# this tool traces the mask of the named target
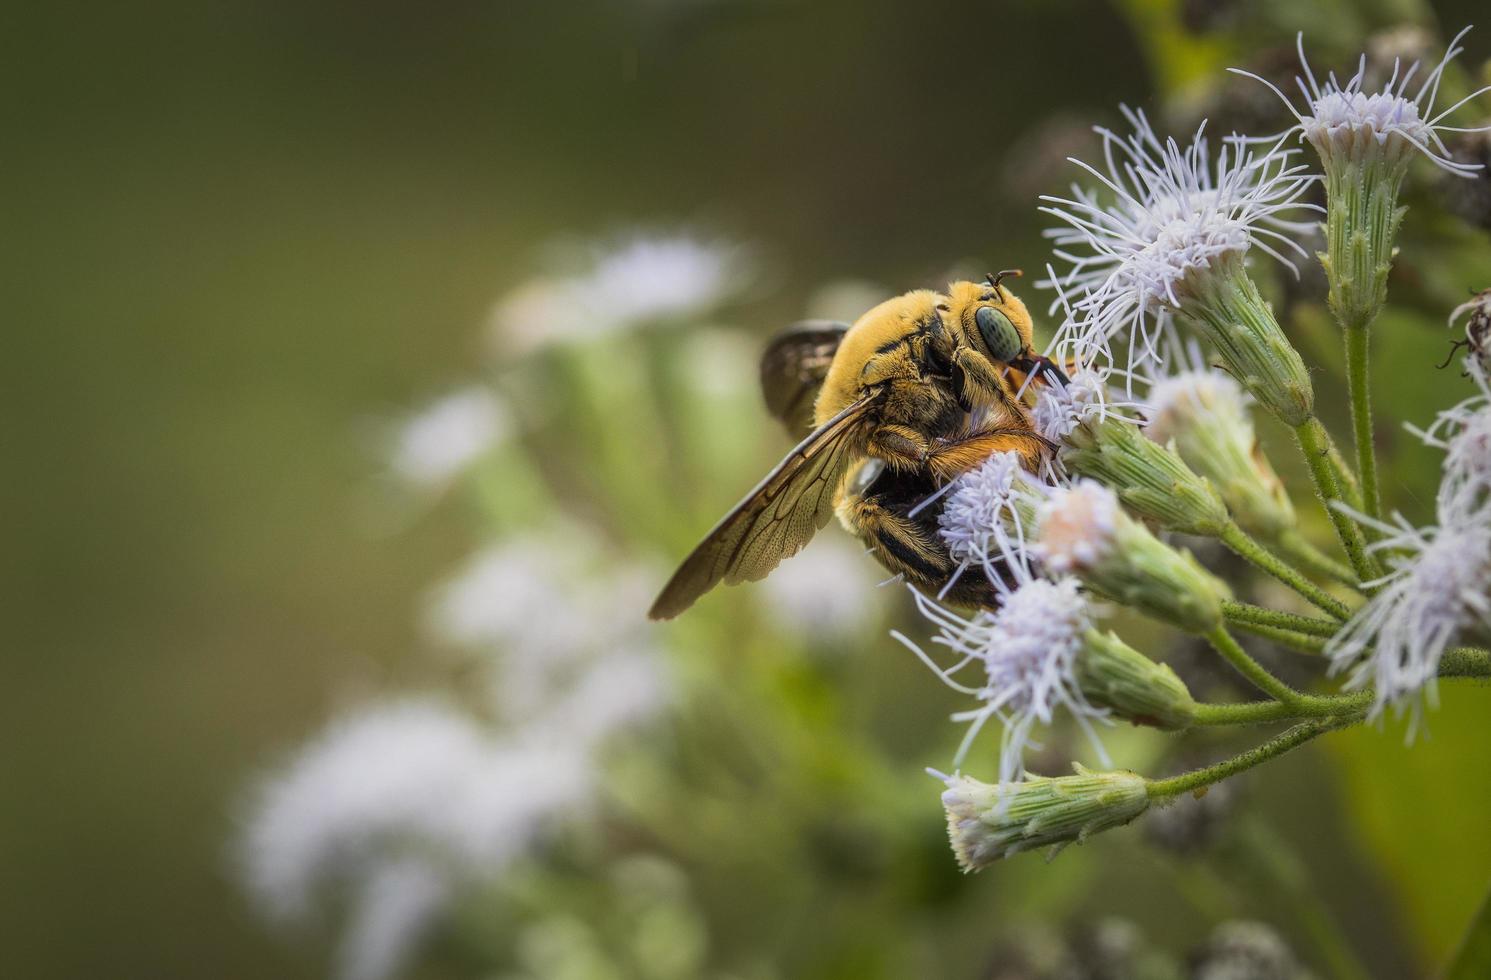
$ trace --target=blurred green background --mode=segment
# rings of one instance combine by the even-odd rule
[[[966,2],[374,3],[49,4],[10,9],[4,33],[7,466],[5,489],[10,637],[0,679],[0,976],[320,976],[324,960],[268,933],[234,884],[228,850],[245,782],[357,696],[430,679],[416,619],[423,591],[471,549],[470,516],[446,507],[391,530],[369,498],[378,464],[369,426],[480,370],[483,324],[495,299],[525,279],[554,236],[686,222],[751,244],[760,275],[733,318],[752,344],[797,315],[822,282],[852,276],[897,289],[934,283],[956,264],[1038,267],[1044,261],[1034,197],[1066,182],[1052,125],[1112,119],[1116,102],[1155,107],[1158,93],[1246,40],[1239,23],[1265,24],[1287,45],[1292,23],[1335,22],[1348,49],[1347,5],[1261,4],[1211,37],[1187,36],[1171,3]],[[1453,690],[1431,722],[1432,739],[1405,750],[1395,729],[1341,735],[1258,775],[1255,800],[1304,862],[1298,873],[1383,977],[1417,975],[1444,958],[1491,877],[1485,691]],[[1216,881],[1162,873],[1120,844],[1072,894],[1041,894],[1039,859],[1026,857],[1005,888],[985,874],[955,906],[929,904],[925,914],[993,935],[1026,887],[1052,916],[1136,915],[1159,940],[1183,949],[1214,921],[1203,896]],[[1428,368],[1442,355],[1439,321],[1425,316],[1385,343],[1406,365],[1382,389],[1384,413],[1421,420],[1459,396]],[[957,704],[880,632],[854,663],[920,693],[920,716],[934,720]],[[1394,503],[1422,507],[1433,457],[1407,453],[1387,479]],[[931,788],[923,799],[928,875],[951,870]],[[762,414],[743,471],[765,470],[782,447]],[[1453,31],[1480,7],[1468,0],[1408,10]],[[730,500],[682,500],[686,540]],[[1353,22],[1372,28],[1396,19],[1385,3]],[[1485,60],[1491,33],[1471,34],[1469,65]],[[907,761],[911,770],[948,759],[940,749]],[[951,746],[951,725],[929,740]]]

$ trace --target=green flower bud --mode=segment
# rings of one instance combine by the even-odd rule
[[[1189,552],[1166,545],[1121,510],[1114,492],[1088,479],[1055,492],[1041,507],[1038,517],[1036,552],[1054,574],[1074,574],[1092,591],[1189,632],[1203,636],[1222,624],[1222,601],[1232,595],[1225,584],[1201,568]]]
[[[948,818],[949,838],[960,865],[966,871],[976,871],[1002,858],[1031,849],[1050,846],[1056,851],[1072,842],[1080,843],[1096,833],[1126,824],[1149,808],[1146,781],[1136,774],[1124,771],[1094,773],[1078,765],[1076,775],[1054,778],[1031,776],[1020,782],[991,785],[963,776],[948,777],[942,799]]]
[[[1151,411],[1145,434],[1151,439],[1174,450],[1180,458],[1214,486],[1239,526],[1250,533],[1272,541],[1296,526],[1295,512],[1283,485],[1260,448],[1239,384],[1223,373],[1211,371],[1187,371],[1159,381],[1147,396]]]
[[[1214,488],[1175,453],[1145,436],[1138,425],[1113,415],[1080,423],[1065,438],[1061,461],[1071,472],[1094,479],[1113,490],[1127,509],[1165,529],[1206,537],[1217,537],[1230,520],[1225,504]]]
[[[1076,662],[1076,675],[1081,691],[1093,705],[1111,709],[1114,713],[1134,723],[1170,730],[1184,730],[1193,723],[1196,705],[1187,687],[1169,666],[1156,662],[1129,646],[1113,633],[1089,629],[1085,636],[1085,649]]]
[[[1293,429],[1314,416],[1313,388],[1305,365],[1245,270],[1241,253],[1227,253],[1214,260],[1210,268],[1191,270],[1178,286],[1179,313],[1220,356],[1228,370],[1256,400]]]

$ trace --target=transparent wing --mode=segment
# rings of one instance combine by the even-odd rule
[[[669,619],[675,617],[717,584],[758,580],[803,547],[832,514],[835,494],[850,462],[858,456],[866,438],[867,410],[880,399],[878,391],[856,401],[807,437],[704,538],[673,575],[648,613],[651,619]]]
[[[848,324],[827,320],[806,320],[791,325],[777,334],[763,352],[760,363],[760,380],[765,401],[771,414],[780,421],[795,439],[813,430],[814,403],[843,337],[849,328]]]

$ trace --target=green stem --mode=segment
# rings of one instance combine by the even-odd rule
[[[1344,499],[1337,477],[1328,457],[1330,450],[1330,437],[1318,419],[1313,416],[1295,428],[1295,433],[1317,489],[1357,578],[1364,582],[1378,578],[1380,573],[1372,557],[1366,550],[1366,543],[1361,528],[1350,517],[1331,504]]]
[[[1363,504],[1368,515],[1380,519],[1381,506],[1370,398],[1369,349],[1369,323],[1344,325],[1347,376],[1355,443],[1357,468],[1363,493]]]
[[[1326,638],[1303,634],[1290,630],[1254,623],[1238,621],[1233,624],[1241,630],[1270,640],[1297,652],[1315,655],[1322,654],[1328,641]]]
[[[1451,678],[1491,678],[1491,651],[1479,648],[1459,647],[1447,651],[1441,659],[1437,676]]]
[[[1201,789],[1281,755],[1337,727],[1357,721],[1357,716],[1345,716],[1341,718],[1318,718],[1303,722],[1254,748],[1219,763],[1170,778],[1147,781],[1147,791],[1151,801],[1162,802],[1185,792]]]
[[[1234,521],[1229,521],[1218,536],[1225,545],[1258,568],[1291,588],[1313,604],[1341,621],[1349,618],[1350,612],[1347,606],[1308,580],[1303,575],[1262,546],[1244,531]]]
[[[1223,600],[1222,607],[1224,617],[1230,622],[1238,624],[1246,623],[1272,627],[1327,638],[1334,636],[1341,624],[1327,620],[1303,616],[1275,610],[1236,600]]]
[[[1241,674],[1262,691],[1277,700],[1292,706],[1300,704],[1306,700],[1305,696],[1291,688],[1256,661],[1241,647],[1224,626],[1219,626],[1208,633],[1206,637],[1216,650]]]
[[[1474,980],[1491,975],[1491,891],[1481,901],[1478,911],[1473,916],[1454,956],[1442,975],[1442,980]]]
[[[1312,544],[1296,529],[1289,529],[1279,535],[1276,542],[1281,553],[1294,561],[1306,570],[1324,578],[1328,578],[1355,588],[1360,584],[1349,567],[1327,556]]]
[[[1228,703],[1198,703],[1195,707],[1194,724],[1208,726],[1263,724],[1277,721],[1310,718],[1329,718],[1355,715],[1366,710],[1372,704],[1372,693],[1368,691],[1340,696],[1303,698],[1299,704],[1291,705],[1276,701],[1267,701]]]

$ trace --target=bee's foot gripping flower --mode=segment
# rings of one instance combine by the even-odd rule
[[[1020,782],[991,785],[960,775],[943,777],[946,787],[941,799],[947,814],[950,842],[964,871],[977,871],[998,860],[1026,850],[1048,847],[1058,850],[1073,842],[1081,843],[1094,834],[1129,823],[1149,807],[1146,780],[1130,771],[1092,772],[1077,765],[1075,775],[1054,778],[1033,776]]]

